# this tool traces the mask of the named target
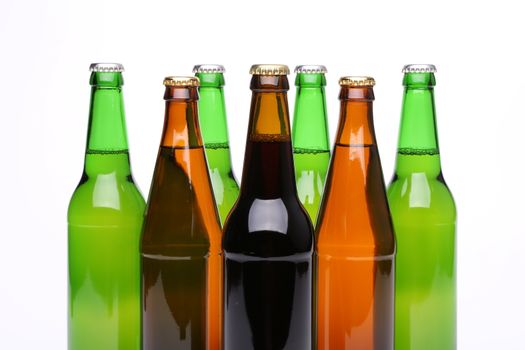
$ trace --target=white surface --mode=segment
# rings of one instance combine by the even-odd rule
[[[1,247],[0,262],[0,349],[66,349],[66,207],[82,171],[90,89],[88,65],[96,61],[122,62],[125,67],[125,99],[134,177],[147,196],[163,121],[163,76],[190,73],[195,63],[220,63],[226,65],[226,96],[235,171],[240,178],[250,98],[248,69],[252,63],[325,64],[327,68],[330,131],[333,139],[338,120],[337,79],[342,75],[373,75],[376,79],[375,123],[386,180],[393,173],[402,91],[400,70],[405,63],[433,63],[438,66],[436,94],[439,136],[445,177],[455,196],[459,214],[458,247],[458,349],[524,349],[522,337],[525,311],[524,208],[525,191],[522,184],[525,81],[523,43],[525,28],[519,1],[455,1],[451,6],[445,1],[348,1],[344,2],[284,1],[245,2],[207,1],[16,1],[2,0],[0,7],[0,120]],[[289,91],[291,108],[296,93]]]

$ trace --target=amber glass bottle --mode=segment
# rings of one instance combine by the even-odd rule
[[[223,241],[225,258],[224,348],[230,350],[274,350],[278,349],[295,350],[311,350],[313,229],[307,213],[300,203],[296,191],[287,99],[288,81],[287,82],[288,67],[280,65],[257,65],[252,67],[251,88],[253,92],[243,174],[240,195],[225,224]]]
[[[367,77],[345,77],[340,80],[341,113],[335,147],[330,166],[317,226],[318,296],[318,321],[317,344],[319,350],[341,350],[345,349],[374,350],[393,350],[394,268],[395,242],[378,151],[375,138],[372,108],[374,79]]]
[[[220,253],[221,228],[215,205],[197,118],[198,79],[193,77],[169,77],[164,80],[166,107],[164,128],[147,206],[141,247],[142,261],[143,350],[184,349],[220,349],[220,332],[222,293],[220,288],[222,277],[222,259]]]

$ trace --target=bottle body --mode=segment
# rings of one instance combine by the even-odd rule
[[[92,349],[140,349],[140,288],[139,277],[140,273],[138,253],[144,206],[144,200],[133,182],[125,176],[118,176],[113,172],[92,177],[84,177],[74,194],[69,207],[68,242],[69,260],[69,350]],[[85,158],[100,158],[94,162],[102,163],[127,162],[128,152],[112,154],[89,153]]]
[[[341,85],[342,108],[337,140],[331,162],[317,228],[317,261],[318,265],[317,288],[317,314],[318,320],[317,343],[318,349],[393,349],[394,311],[394,269],[395,243],[372,121],[372,107],[373,93],[371,87]]]
[[[85,159],[85,169],[81,180],[71,199],[68,212],[68,251],[69,281],[68,346],[69,350],[96,349],[140,349],[140,269],[138,251],[145,203],[131,176],[125,131],[120,84],[113,86],[93,85],[90,122],[90,131]],[[96,79],[103,78],[110,82],[115,81],[120,73],[94,73]]]
[[[212,183],[216,203],[222,225],[224,223],[239,194],[239,186],[232,169],[228,135],[226,111],[223,87],[224,83],[224,76],[223,78],[224,67],[217,65],[200,65],[194,67],[194,71],[200,80],[199,97],[199,119],[206,155],[208,167]]]
[[[398,250],[396,265],[396,347],[409,350],[426,349],[456,349],[456,278],[455,235],[456,211],[453,198],[442,176],[435,123],[433,92],[434,78],[432,73],[408,73],[405,77],[406,86],[399,146],[396,163],[396,171],[388,190],[388,197],[397,238]]]
[[[220,283],[222,276],[220,249],[220,226],[215,206],[203,147],[197,122],[197,88],[167,86],[166,99],[166,117],[162,141],[159,150],[147,206],[142,237],[141,255],[142,265],[142,333],[144,350],[179,349],[220,349],[221,294]]]
[[[225,349],[309,349],[311,345],[310,336],[311,332],[312,242],[305,233],[311,232],[305,213],[294,196],[241,196],[229,219],[225,232],[224,244],[225,256]],[[291,153],[291,141],[248,141],[247,152],[251,162],[260,162],[271,157],[279,157],[282,164],[280,169],[268,169],[269,172],[284,168],[290,172],[289,177],[293,176],[291,157],[284,157],[281,153]]]
[[[318,212],[324,189],[326,175],[330,159],[330,152],[328,138],[328,131],[325,94],[324,87],[326,83],[324,73],[327,69],[322,66],[300,66],[296,68],[297,74],[296,82],[297,88],[293,127],[293,138],[295,173],[299,199],[307,211],[315,227]],[[317,67],[318,71],[312,72],[312,67]],[[306,72],[305,67],[311,69]]]
[[[298,200],[295,186],[293,160],[289,130],[288,110],[286,99],[287,82],[285,76],[253,76],[252,81],[253,98],[240,197],[226,223],[223,242],[225,259],[224,308],[224,349],[234,350],[263,349],[311,349],[312,305],[312,278],[313,230],[307,214]]]
[[[220,318],[215,309],[215,315],[210,314],[210,308],[219,304],[219,287],[214,285],[220,283],[220,252],[216,242],[213,247],[206,226],[207,217],[216,215],[213,211],[205,212],[200,207],[199,199],[203,198],[209,202],[213,200],[210,187],[208,193],[209,178],[201,176],[206,170],[206,162],[203,147],[189,149],[183,148],[160,147],[144,226],[142,248],[143,302],[143,349],[217,349],[219,340],[211,335],[207,323],[214,323],[211,327],[218,328],[217,321],[210,318]]]

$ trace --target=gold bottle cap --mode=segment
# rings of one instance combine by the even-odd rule
[[[323,65],[300,65],[295,67],[294,72],[296,73],[317,74],[322,74],[327,73],[327,68]]]
[[[402,70],[402,73],[433,73],[437,72],[435,65],[429,64],[408,64],[410,65],[405,65]]]
[[[272,76],[276,76],[287,75],[290,73],[289,69],[287,65],[277,64],[254,64],[250,69],[250,74],[255,75]]]
[[[124,68],[122,64],[118,63],[92,63],[88,69],[92,72],[123,72]]]
[[[198,65],[195,65],[193,69],[193,73],[224,73],[225,69],[223,65],[215,64],[202,64]]]
[[[376,84],[374,78],[366,76],[346,76],[339,79],[339,86],[360,87],[372,87]]]
[[[187,87],[199,87],[200,83],[199,79],[197,77],[181,76],[169,76],[164,79],[163,84],[166,86]]]

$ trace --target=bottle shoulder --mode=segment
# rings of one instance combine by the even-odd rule
[[[206,167],[206,161],[203,148],[177,148],[161,147],[158,155],[150,190],[143,231],[142,244],[143,249],[150,250],[158,247],[209,246],[212,251],[219,250],[221,233],[220,224],[213,196],[209,174]]]
[[[356,200],[356,198],[349,197],[345,200],[337,200],[330,203],[325,203],[321,208],[316,229],[316,237],[317,249],[320,254],[339,256],[356,257],[389,256],[395,254],[396,246],[391,216],[385,196],[383,191],[382,197],[375,196],[367,201]]]
[[[394,253],[395,243],[391,219],[386,196],[382,172],[376,145],[372,144],[354,145],[337,144],[329,172],[323,196],[323,201],[320,209],[316,233],[318,248],[323,250],[336,251],[353,256],[369,256],[373,254],[390,255]]]
[[[441,174],[437,176],[429,176],[424,173],[413,173],[406,176],[395,176],[387,188],[387,195],[391,211],[395,220],[400,212],[410,212],[414,215],[432,215],[447,221],[455,221],[456,217],[456,205],[453,196]]]
[[[142,246],[150,250],[157,246],[163,247],[198,246],[215,246],[220,242],[221,230],[218,218],[216,216],[215,208],[206,208],[199,206],[197,202],[177,201],[168,202],[151,199],[146,209],[146,214],[144,220]]]
[[[221,169],[213,168],[210,165],[209,170],[209,174],[214,188],[218,187],[222,190],[229,192],[233,192],[238,194],[239,188],[238,182],[235,176],[232,171],[221,171]]]
[[[224,226],[223,244],[225,251],[260,256],[280,256],[313,251],[313,228],[308,215],[297,201],[282,199],[262,199],[256,198],[250,199],[242,198],[232,210]]]
[[[71,197],[68,209],[68,220],[71,224],[89,221],[93,218],[98,217],[103,217],[107,220],[117,219],[122,217],[133,218],[137,220],[142,220],[146,203],[140,191],[130,176],[126,177],[117,177],[110,174],[105,174],[93,177],[88,177],[84,175]]]

